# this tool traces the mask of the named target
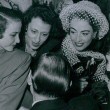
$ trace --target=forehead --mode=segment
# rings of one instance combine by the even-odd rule
[[[74,18],[76,19],[72,19],[70,23],[70,28],[73,28],[78,30],[82,29],[80,30],[87,30],[92,29],[92,27],[89,22],[88,20],[80,19]]]
[[[6,31],[10,31],[10,32],[14,31],[18,31],[18,29],[21,29],[21,25],[22,25],[21,21],[10,21],[12,22],[8,22],[6,26]]]
[[[41,18],[37,17],[38,18],[32,18],[31,22],[29,24],[30,27],[37,30],[48,31],[50,31],[51,25],[46,23],[47,22],[44,22]]]
[[[7,28],[8,26],[17,25],[21,25],[22,24],[20,20],[11,20],[7,22]]]

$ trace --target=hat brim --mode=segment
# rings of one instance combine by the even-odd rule
[[[69,30],[70,26],[70,22],[71,18],[70,20],[71,16],[74,20],[74,13],[78,12],[81,13],[85,11],[86,12],[91,16],[89,17],[92,17],[95,21],[96,19],[97,24],[99,27],[98,34],[98,38],[100,39],[104,37],[107,33],[109,29],[109,24],[105,16],[101,11],[96,4],[92,3],[93,2],[87,3],[90,1],[85,1],[77,3],[76,3],[68,6],[63,9],[60,14],[60,18],[62,23],[63,28],[67,33]],[[95,4],[95,8],[94,6]],[[93,5],[90,5],[91,4]]]

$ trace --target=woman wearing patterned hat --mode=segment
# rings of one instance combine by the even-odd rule
[[[105,56],[101,53],[100,52],[100,46],[98,43],[107,33],[109,29],[108,21],[97,5],[91,2],[87,1],[80,1],[80,2],[70,5],[66,7],[62,10],[60,14],[60,18],[62,22],[63,28],[67,33],[67,35],[63,41],[62,44],[62,49],[64,56],[66,56],[67,59],[71,66],[73,70],[71,75],[72,79],[72,93],[73,95],[73,91],[75,96],[83,93],[86,93],[92,90],[94,91],[94,89],[93,87],[97,88],[99,85],[103,86],[99,88],[105,88],[107,87],[108,79],[106,75],[105,76],[106,65],[106,61]],[[103,103],[107,102],[104,100],[106,99],[102,100],[99,100]],[[102,97],[97,97],[100,98]]]

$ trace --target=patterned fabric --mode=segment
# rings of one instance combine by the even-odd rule
[[[92,25],[93,23],[94,28],[95,26],[98,32],[98,38],[100,39],[104,37],[107,33],[109,29],[109,24],[105,16],[101,11],[99,7],[95,4],[89,1],[82,1],[77,3],[76,3],[68,6],[64,8],[63,9],[60,14],[60,18],[62,23],[63,29],[67,32],[69,31],[70,27],[70,23],[73,18],[77,18],[77,17],[84,20],[88,20]]]
[[[87,66],[91,66],[95,64],[95,62],[98,64],[96,69],[94,73],[91,74],[94,74],[92,78],[93,78],[94,81],[106,80],[104,81],[108,82],[108,79],[105,74],[106,66],[106,60],[103,54],[99,53],[100,52],[87,51],[83,52],[79,52],[76,50],[75,49],[73,46],[72,42],[69,35],[68,34],[64,40],[63,39],[62,45],[62,49],[63,53],[67,58],[72,68],[73,66],[73,69],[76,69],[76,73],[82,74],[84,71],[85,73],[85,69],[89,67]],[[85,68],[82,66],[81,65],[82,63],[80,59],[79,58],[85,59],[85,58],[87,59],[88,57],[88,61],[86,63]]]

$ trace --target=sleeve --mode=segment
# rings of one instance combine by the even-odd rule
[[[106,68],[106,64],[105,60],[101,60],[95,59],[94,61],[96,65],[93,66],[96,66],[90,69],[93,70],[94,70],[95,74],[93,76],[93,82],[90,84],[92,85],[91,92],[94,97],[98,103],[100,105],[109,103],[108,102],[108,93],[109,91],[107,86],[108,80],[108,78],[106,74],[105,75]],[[96,73],[95,71],[96,69]]]
[[[2,84],[3,84],[3,88],[2,89],[1,91],[0,89],[0,109],[3,110],[16,110],[19,104],[25,90],[27,83],[27,77],[30,70],[29,66],[30,64],[31,59],[30,56],[25,57],[23,60],[22,60],[18,62],[14,62],[17,63],[21,62],[17,68],[16,66],[16,69],[11,73],[12,74],[3,79]],[[5,81],[3,81],[7,79],[7,84],[6,81]],[[3,83],[5,82],[6,83],[4,85]]]

